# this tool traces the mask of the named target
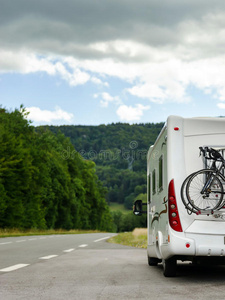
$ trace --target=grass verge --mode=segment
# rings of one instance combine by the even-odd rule
[[[135,228],[133,232],[129,232],[121,233],[109,239],[108,242],[113,243],[140,248],[147,248],[147,229],[145,228]]]
[[[0,229],[0,238],[7,237],[27,236],[38,235],[46,235],[65,234],[76,234],[93,233],[97,233],[101,231],[93,230],[65,230],[61,229],[55,230],[52,229],[48,230],[44,230],[32,229],[28,230],[10,229]]]
[[[126,209],[124,205],[122,204],[111,202],[109,206],[110,211],[114,212],[115,211],[121,211],[123,213],[128,213],[131,211],[127,209]]]

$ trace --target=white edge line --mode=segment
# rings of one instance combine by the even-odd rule
[[[59,256],[57,255],[51,255],[47,256],[38,258],[40,259],[44,259],[45,260],[53,258]]]
[[[110,236],[108,236],[94,241],[95,242],[97,242],[110,238]]]
[[[15,242],[17,242],[18,243],[27,241],[25,240],[19,240]]]
[[[18,265],[14,265],[0,270],[2,272],[8,272],[16,270],[24,267],[29,266],[29,264],[16,264]]]

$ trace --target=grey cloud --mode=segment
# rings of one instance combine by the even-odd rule
[[[112,0],[114,1],[105,0],[8,0],[10,1],[0,0],[0,35],[1,47],[19,49],[27,48],[33,51],[47,52],[66,55],[74,55],[78,57],[91,57],[95,58],[107,56],[107,54],[101,53],[95,50],[87,48],[88,44],[116,40],[130,40],[156,47],[161,47],[179,44],[183,40],[177,31],[178,25],[186,20],[201,20],[203,16],[209,13],[213,13],[225,10],[225,2],[221,0],[200,0],[168,0],[164,1],[152,0]],[[116,57],[125,59],[125,55],[113,53]]]
[[[10,1],[1,0],[0,23],[7,23],[13,20],[22,18],[28,15],[32,16],[36,18],[42,17],[50,20],[55,19],[73,24],[77,23],[90,25],[110,23],[114,25],[118,22],[121,23],[125,22],[129,19],[133,21],[150,21],[157,24],[170,24],[176,22],[185,17],[199,17],[207,11],[212,11],[224,9],[225,5],[224,0],[214,0],[212,5],[212,0],[182,0],[184,1],[176,0],[159,1],[157,0],[115,0],[111,1],[107,0],[31,0],[8,0]]]

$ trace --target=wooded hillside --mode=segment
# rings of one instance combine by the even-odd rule
[[[67,138],[61,133],[54,134],[50,131],[43,128],[35,128],[27,121],[25,109],[17,110],[9,112],[2,108],[0,110],[0,228],[19,228],[23,229],[30,228],[47,229],[51,228],[78,229],[95,229],[107,231],[113,230],[114,226],[112,218],[107,204],[105,200],[106,188],[103,187],[96,174],[94,161],[84,160],[75,150],[69,138]],[[64,154],[65,149],[70,149],[71,152],[76,152],[77,155],[65,157]]]
[[[85,159],[94,161],[96,164],[96,173],[108,191],[106,197],[108,203],[113,202],[123,203],[129,209],[131,209],[133,202],[136,197],[146,197],[146,155],[149,148],[155,141],[164,124],[158,123],[136,124],[132,125],[120,123],[115,124],[92,126],[48,126],[46,127],[55,133],[61,132],[68,137],[78,153],[82,155]],[[72,157],[76,154],[69,148],[65,148],[64,153],[65,157]]]

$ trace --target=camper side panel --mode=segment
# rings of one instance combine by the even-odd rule
[[[148,191],[148,255],[151,257],[156,257],[161,258],[160,248],[162,244],[168,244],[168,210],[166,202],[167,198],[168,189],[167,178],[167,131],[166,126],[162,131],[159,137],[156,141],[154,145],[150,149],[148,155],[147,171]]]

